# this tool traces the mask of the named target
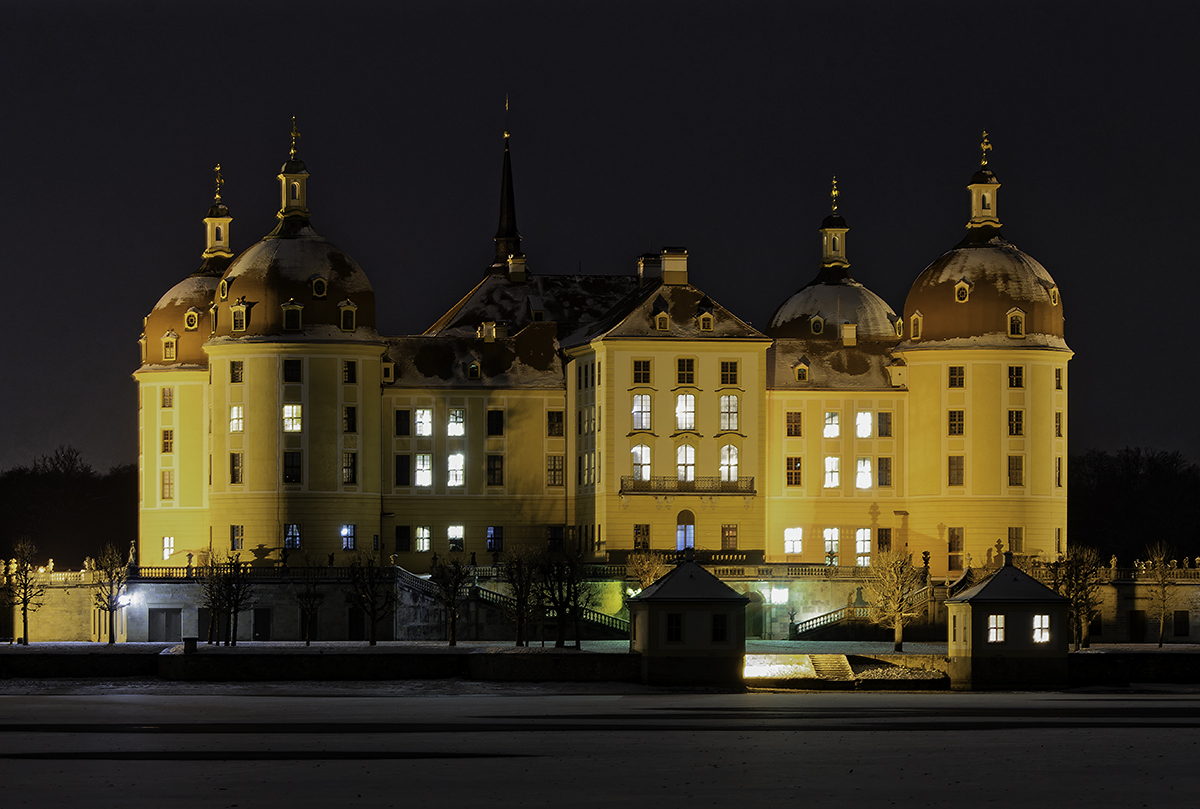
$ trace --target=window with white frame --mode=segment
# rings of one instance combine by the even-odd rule
[[[825,473],[824,488],[836,488],[840,486],[840,458],[836,456],[828,456],[824,459]]]
[[[175,538],[172,536],[164,536],[162,539],[162,557],[165,562],[173,555],[175,547]]]
[[[739,429],[738,424],[738,396],[734,395],[722,395],[720,398],[720,429],[723,431],[736,431]]]
[[[426,552],[430,551],[431,545],[431,526],[415,526],[415,550],[418,552]]]
[[[461,525],[452,525],[447,528],[447,535],[449,550],[452,552],[456,551],[461,552],[465,550],[465,538],[464,527]]]
[[[463,486],[465,483],[465,456],[461,453],[455,453],[448,456],[447,461],[447,486]]]
[[[633,396],[632,419],[632,428],[635,430],[651,430],[651,394],[636,394]]]
[[[1049,620],[1050,616],[1046,614],[1033,615],[1033,641],[1036,643],[1045,643],[1050,641],[1050,627]]]
[[[988,630],[987,643],[1001,643],[1005,641],[1005,616],[1001,614],[993,614],[988,616]]]
[[[859,438],[868,438],[872,437],[873,431],[873,414],[869,411],[859,411],[856,415],[856,436]]]
[[[302,432],[302,405],[298,404],[284,404],[282,410],[283,432]]]
[[[677,396],[676,415],[676,430],[695,430],[695,396],[692,394],[680,394]]]
[[[836,438],[840,436],[840,432],[839,413],[835,411],[826,411],[824,418],[824,429],[823,436],[826,438]]]
[[[722,481],[738,481],[738,450],[736,446],[730,445],[723,445],[720,451],[720,477]]]
[[[695,477],[695,448],[687,444],[683,444],[677,448],[677,477],[679,481],[694,481]]]
[[[856,465],[856,479],[855,484],[857,489],[870,489],[873,483],[872,468],[872,461],[870,457],[858,457]]]
[[[633,476],[634,480],[645,481],[650,479],[651,462],[649,446],[642,444],[634,447],[631,452],[633,468]]]
[[[414,484],[419,487],[428,487],[432,485],[432,455],[428,453],[418,453],[414,455],[414,472],[415,470]]]
[[[802,554],[802,549],[803,529],[800,527],[784,528],[784,551],[788,554]]]
[[[431,436],[433,429],[433,411],[430,409],[416,409],[414,413],[415,431],[415,435],[420,436]]]
[[[860,567],[866,567],[870,565],[871,547],[871,529],[867,528],[856,529],[855,543],[856,545],[856,565]]]
[[[244,405],[230,405],[229,432],[234,433],[242,433],[244,426]]]
[[[465,409],[461,408],[450,408],[448,411],[447,424],[447,436],[463,436],[465,433]]]
[[[827,565],[839,565],[839,544],[840,540],[838,528],[825,528],[823,531],[824,545]]]

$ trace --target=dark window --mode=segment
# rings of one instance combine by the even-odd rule
[[[720,377],[722,385],[738,385],[738,361],[722,361],[720,364]]]
[[[1055,368],[1055,389],[1060,390],[1062,389],[1062,368]]]
[[[1015,553],[1024,553],[1024,542],[1023,527],[1008,527],[1008,551]]]
[[[549,549],[554,550],[562,549],[564,542],[564,535],[565,533],[564,526],[547,526],[547,541]]]
[[[951,388],[961,388],[965,386],[965,366],[949,366],[949,381],[948,386]]]
[[[691,358],[681,358],[677,360],[677,383],[690,385],[695,383],[695,360]]]
[[[882,456],[878,458],[878,486],[883,487],[892,487],[892,458],[887,456]]]
[[[964,456],[949,456],[948,461],[948,485],[953,486],[964,486]]]
[[[634,549],[650,549],[650,528],[649,524],[634,524]]]
[[[411,429],[411,411],[407,409],[395,410],[395,432],[396,436],[409,436]]]
[[[502,486],[504,483],[504,457],[501,455],[487,455],[487,485],[492,486]]]
[[[397,525],[395,528],[395,543],[397,552],[411,552],[411,526],[405,525]]]
[[[345,383],[356,383],[357,379],[357,362],[352,360],[345,360],[342,364],[342,381]]]
[[[1179,637],[1185,637],[1190,635],[1190,619],[1188,610],[1176,610],[1174,613],[1174,636]]]
[[[242,484],[244,480],[243,455],[241,452],[230,453],[230,484]]]
[[[547,486],[564,486],[565,465],[564,456],[560,455],[549,455],[547,458]]]
[[[1024,486],[1023,456],[1017,455],[1010,455],[1008,458],[1008,486]]]
[[[487,413],[487,436],[500,436],[504,435],[504,410],[489,410]]]
[[[302,453],[299,451],[285,451],[283,454],[283,483],[298,484],[302,482]]]
[[[347,308],[342,310],[341,315],[341,329],[344,331],[355,331],[355,310]]]
[[[1023,411],[1017,410],[1010,410],[1008,413],[1008,434],[1011,436],[1023,436]]]
[[[965,411],[961,410],[950,410],[948,414],[948,435],[953,436],[962,436],[964,433]]]
[[[669,643],[678,643],[683,641],[683,617],[681,613],[668,613],[666,617],[666,641]]]
[[[1008,368],[1009,388],[1023,388],[1023,366],[1009,366]]]
[[[234,551],[239,551],[243,549],[244,545],[244,525],[230,525],[230,548]]]
[[[877,435],[881,438],[889,437],[893,437],[892,427],[893,413],[884,411],[878,413]]]
[[[357,452],[342,452],[342,480],[343,484],[356,484],[357,480]]]
[[[948,552],[948,569],[952,571],[958,571],[964,569],[964,559],[963,555],[965,542],[964,538],[966,530],[962,527],[949,527],[947,530]]]
[[[243,361],[239,360],[230,361],[230,383],[242,383],[244,371]]]
[[[892,546],[892,528],[877,528],[877,544],[879,553],[886,552],[891,550]]]
[[[728,638],[728,615],[723,613],[716,613],[712,615],[712,643],[725,643]]]
[[[735,524],[726,524],[722,526],[722,542],[721,549],[725,551],[737,550],[738,544],[738,526]]]
[[[802,486],[802,457],[791,456],[786,458],[785,466],[786,482],[787,486]]]
[[[564,418],[564,411],[547,411],[547,435],[552,437],[565,435]]]
[[[283,362],[283,381],[286,383],[298,383],[302,382],[302,360],[298,359],[285,359]]]
[[[395,457],[395,486],[407,486],[411,485],[411,456],[406,454],[397,454]]]
[[[802,412],[796,411],[791,411],[786,413],[786,435],[790,437],[802,437]]]
[[[503,545],[504,529],[500,526],[488,526],[486,530],[486,547],[489,552],[494,552],[498,553],[503,551]]]
[[[284,547],[288,549],[299,549],[301,546],[301,533],[299,524],[285,524],[284,529]]]
[[[284,310],[284,330],[299,330],[301,327],[301,310],[294,308],[288,308]]]
[[[357,432],[356,406],[343,406],[343,433],[353,433]]]
[[[651,384],[651,360],[635,360],[633,364],[634,368],[633,373],[633,382],[635,385],[642,384]]]

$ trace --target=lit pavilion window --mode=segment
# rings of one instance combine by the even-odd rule
[[[676,430],[695,430],[695,396],[692,394],[679,394],[677,397],[676,416]]]
[[[283,432],[302,432],[302,405],[298,404],[285,404],[283,407]]]
[[[229,432],[234,433],[239,433],[243,431],[244,423],[244,405],[232,405],[230,409]]]
[[[415,533],[415,550],[418,552],[429,552],[431,545],[431,535],[432,531],[430,526],[416,526]]]
[[[463,486],[465,483],[465,456],[461,453],[456,453],[448,456],[447,461],[447,486]]]
[[[1001,614],[988,615],[988,632],[987,643],[1001,643],[1005,641],[1005,616]]]
[[[683,444],[677,448],[677,477],[679,481],[694,481],[695,477],[695,448],[687,444]]]
[[[165,536],[162,538],[163,560],[166,561],[173,555],[175,546],[175,538],[172,536]]]
[[[340,534],[343,550],[354,550],[356,545],[356,526],[352,524],[345,524],[341,526]]]
[[[856,530],[856,565],[860,567],[866,567],[870,565],[871,543],[871,529],[866,528]]]
[[[414,456],[415,472],[415,477],[414,482],[416,486],[423,487],[428,487],[432,485],[432,455],[428,453],[419,453]]]
[[[839,565],[839,541],[840,543],[839,528],[825,528],[823,531],[824,544],[827,564],[834,566]]]
[[[1033,639],[1035,643],[1045,643],[1050,641],[1050,634],[1049,615],[1043,614],[1041,615],[1034,615],[1033,620]]]
[[[433,429],[433,418],[431,409],[417,409],[414,411],[415,431],[415,435],[420,436],[431,436]]]
[[[632,405],[632,426],[634,430],[651,430],[651,396],[648,394],[634,394]]]
[[[723,431],[738,431],[738,397],[735,395],[722,395],[720,398],[720,429]]]

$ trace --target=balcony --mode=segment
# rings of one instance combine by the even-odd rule
[[[697,477],[693,480],[682,480],[672,476],[653,476],[648,479],[637,479],[633,476],[622,476],[620,494],[649,495],[673,494],[732,495],[756,495],[753,476],[740,477],[735,480],[723,480],[719,477]]]

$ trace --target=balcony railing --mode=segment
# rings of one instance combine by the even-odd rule
[[[670,476],[653,476],[647,479],[639,479],[632,476],[621,476],[621,494],[683,494],[752,495],[756,494],[754,487],[754,476],[739,477],[734,480],[724,480],[719,477],[697,477],[692,480],[683,480]]]

